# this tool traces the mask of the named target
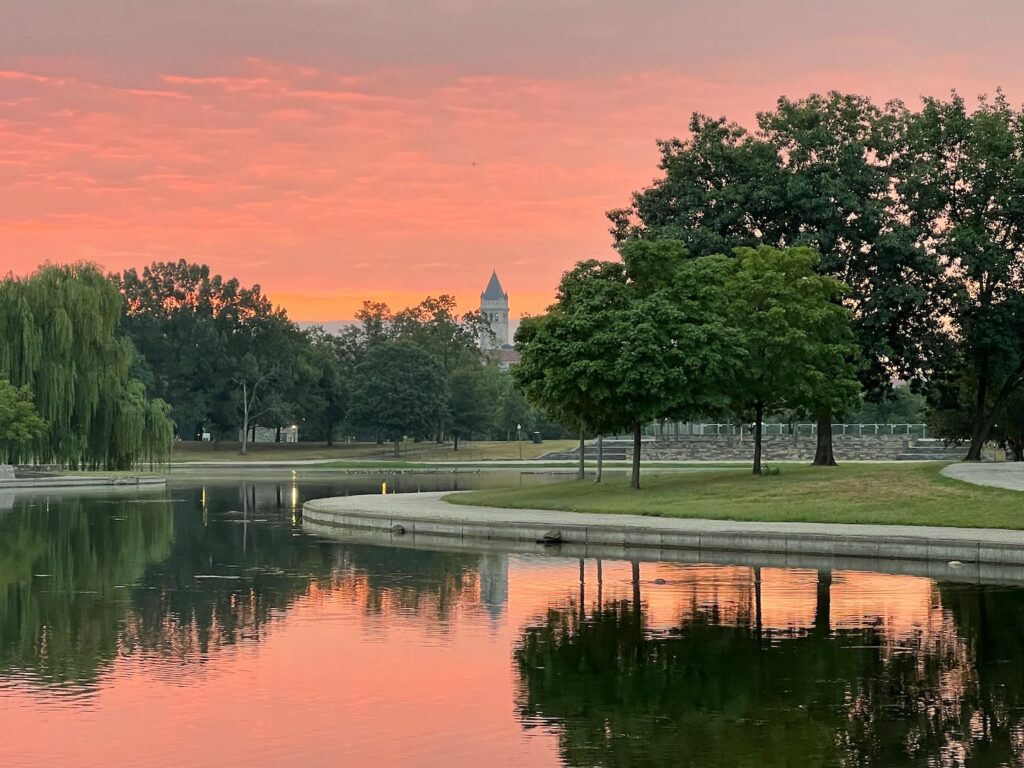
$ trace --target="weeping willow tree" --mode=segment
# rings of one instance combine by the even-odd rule
[[[44,266],[28,278],[9,277],[0,283],[0,373],[16,386],[28,386],[33,394],[36,409],[50,429],[20,449],[20,460],[65,464],[71,468],[123,470],[144,462],[159,463],[168,458],[173,431],[166,404],[146,398],[143,385],[130,374],[136,354],[129,340],[117,334],[123,302],[116,285],[92,264]]]

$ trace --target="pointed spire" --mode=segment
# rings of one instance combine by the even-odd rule
[[[495,270],[494,270],[485,290],[481,296],[485,300],[507,300],[507,295],[504,291],[501,285]]]

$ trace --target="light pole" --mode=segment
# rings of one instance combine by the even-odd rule
[[[519,449],[519,460],[522,461],[522,453],[521,430],[521,424],[517,423],[517,441]]]

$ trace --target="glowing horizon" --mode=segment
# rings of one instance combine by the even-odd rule
[[[605,210],[622,206],[658,173],[655,139],[683,135],[691,112],[700,111],[748,124],[779,97],[836,89],[915,103],[921,94],[992,92],[1000,84],[1013,102],[1024,98],[1021,54],[1012,35],[1024,20],[1024,6],[984,0],[969,8],[951,2],[859,3],[855,10],[791,0],[765,4],[739,0],[726,7],[639,0],[625,18],[612,0],[570,0],[554,5],[536,0],[437,0],[381,6],[345,0],[182,0],[172,6],[156,0],[48,0],[45,19],[37,4],[0,0],[0,273],[26,274],[44,262],[93,261],[112,271],[183,257],[262,288],[298,322],[350,320],[364,299],[385,300],[397,309],[443,293],[455,295],[463,310],[473,309],[493,267],[510,294],[513,317],[544,311],[562,272],[580,259],[613,257]]]

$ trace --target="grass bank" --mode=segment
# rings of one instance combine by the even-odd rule
[[[630,490],[627,477],[612,476],[599,485],[578,481],[517,489],[476,491],[447,497],[453,503],[494,507],[755,521],[922,525],[1024,529],[1024,493],[972,485],[939,475],[944,463],[921,464],[847,464],[832,468],[785,465],[779,475],[755,477],[747,472],[724,470],[644,476],[644,487],[640,492]]]
[[[246,455],[240,454],[240,442],[176,442],[173,447],[171,461],[176,463],[189,462],[214,462],[237,463],[249,461],[269,461],[282,462],[308,460],[335,460],[342,462],[349,460],[372,459],[387,463],[408,461],[423,462],[457,461],[468,462],[506,460],[531,460],[550,452],[571,449],[577,444],[572,440],[553,440],[538,444],[527,442],[520,443],[500,441],[463,441],[456,452],[451,445],[437,445],[433,443],[401,443],[399,456],[394,456],[393,443],[341,443],[331,446],[321,443],[249,443]]]

